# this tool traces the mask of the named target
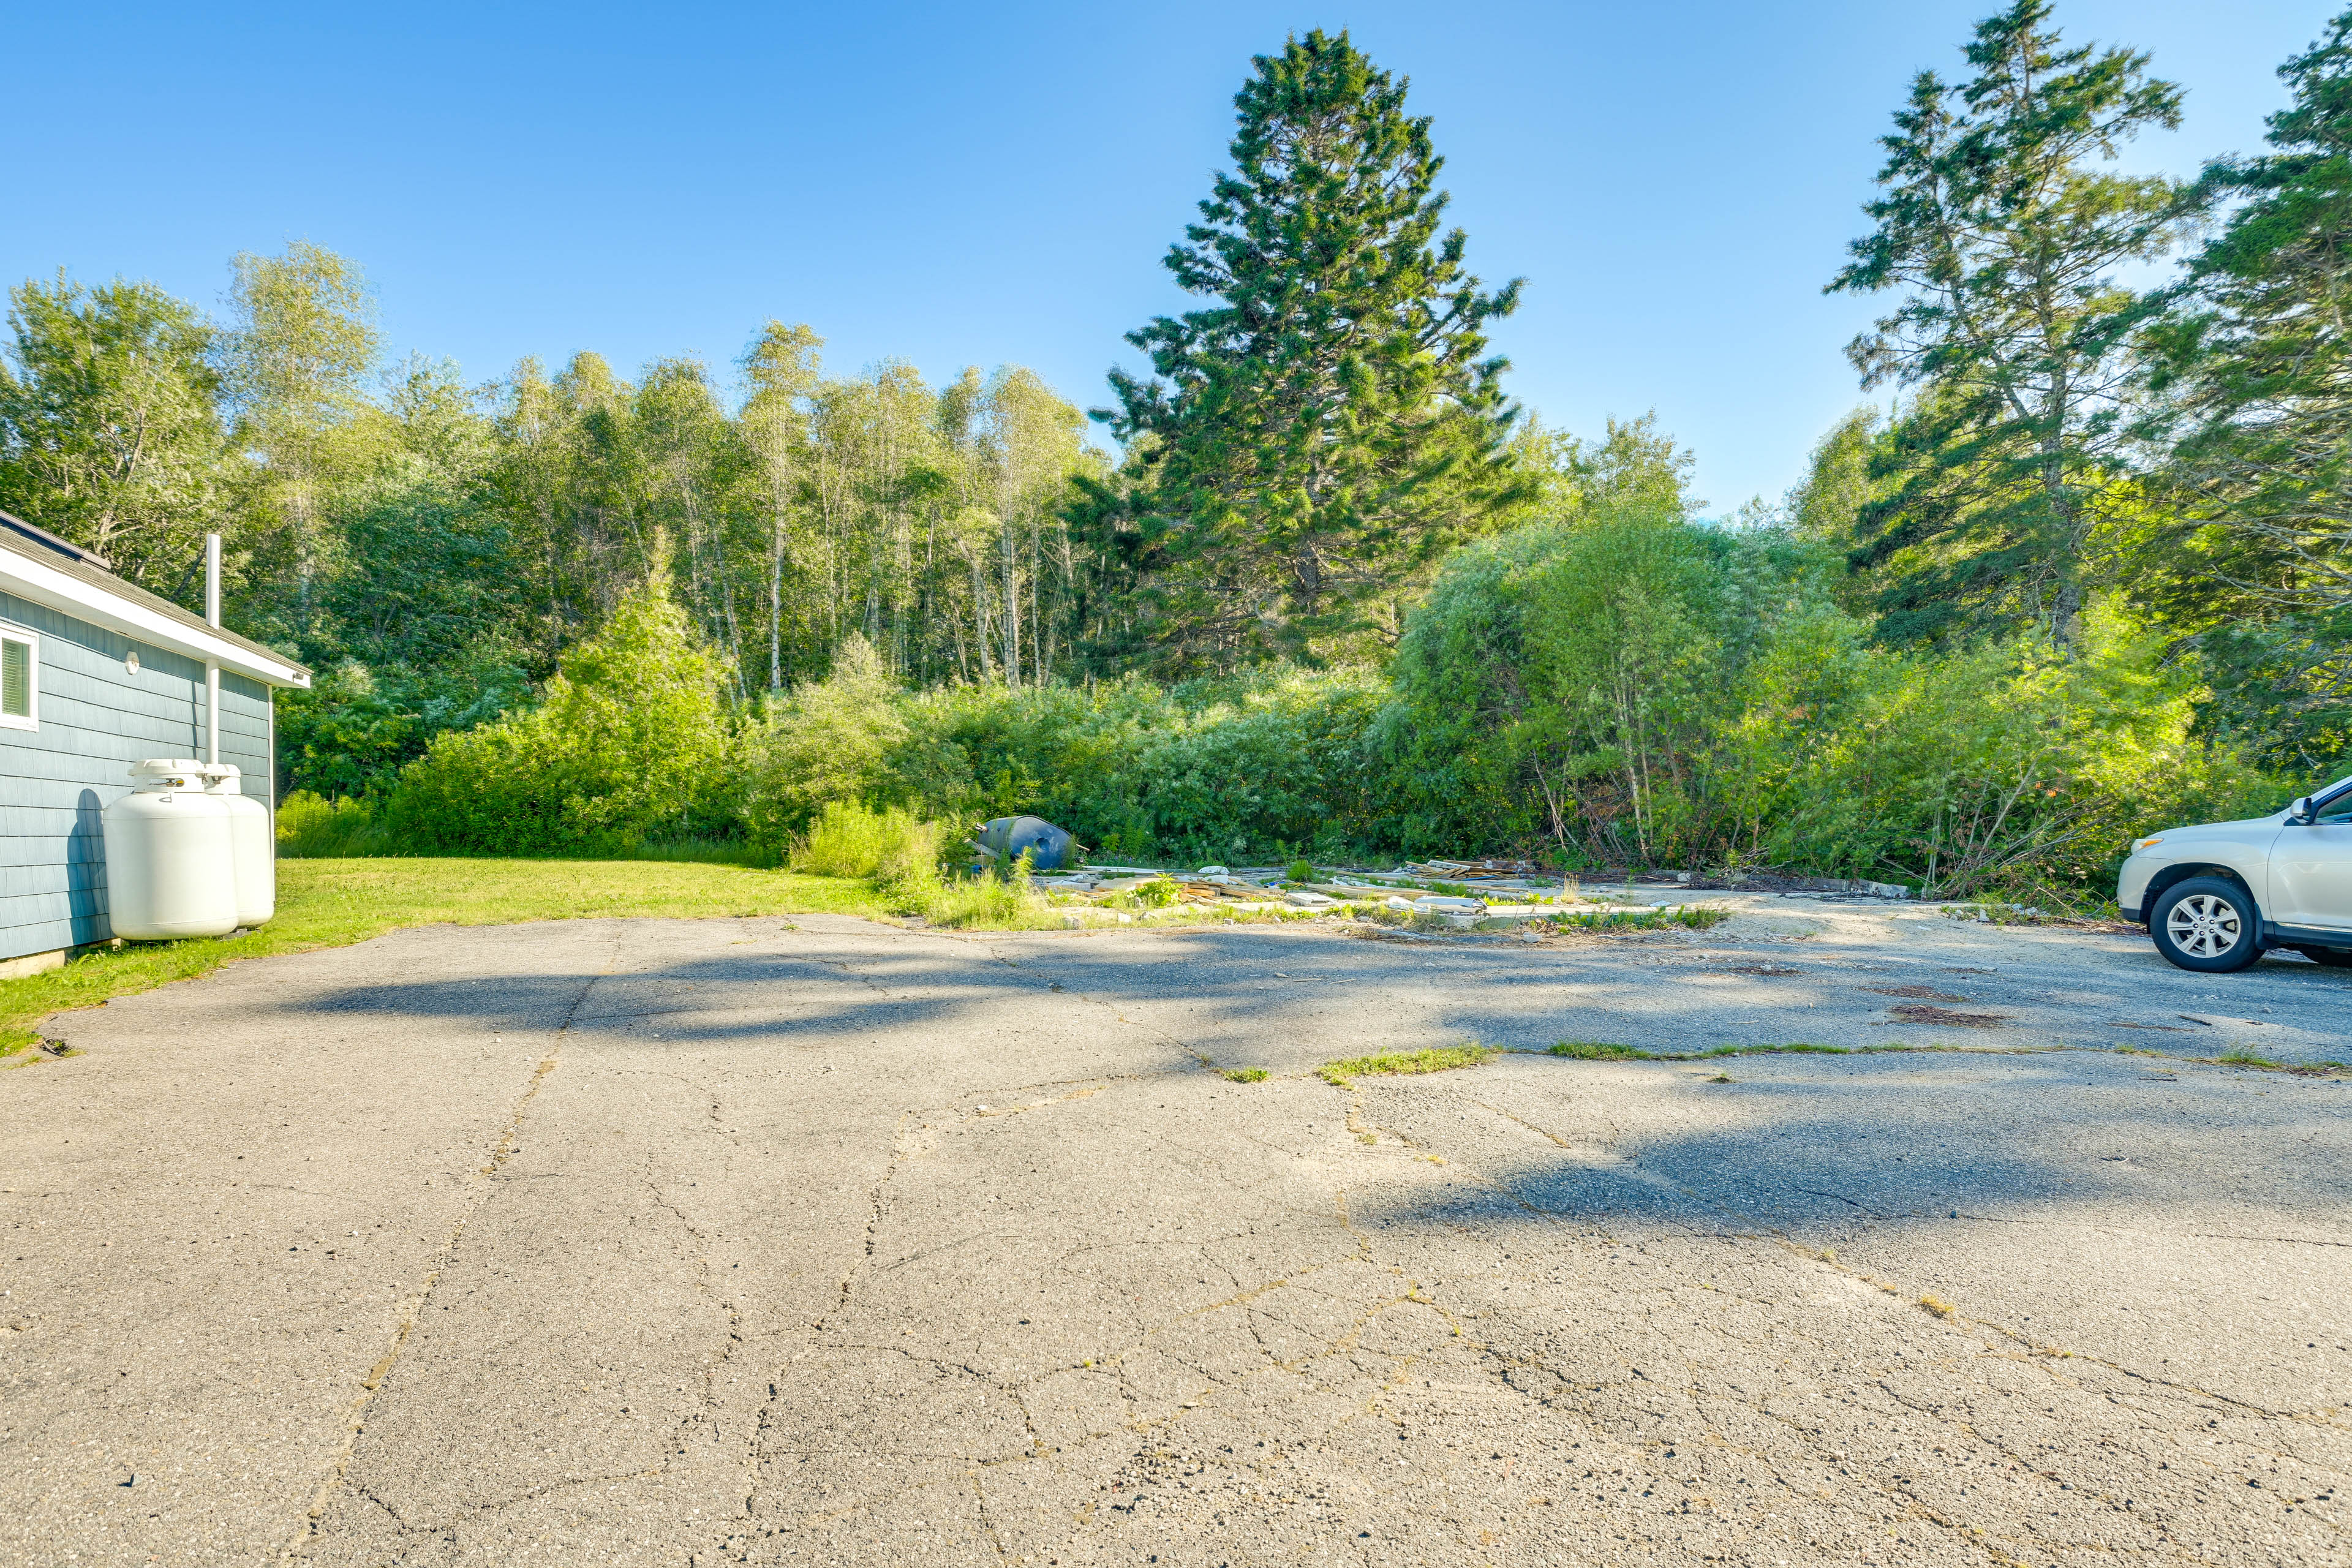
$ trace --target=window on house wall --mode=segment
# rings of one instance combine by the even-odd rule
[[[0,626],[0,727],[33,729],[37,727],[38,675],[37,636],[12,627]]]

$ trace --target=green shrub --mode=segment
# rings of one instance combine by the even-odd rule
[[[1394,843],[1413,853],[1448,844],[1549,842],[1561,864],[1780,867],[1906,882],[1937,897],[2091,887],[2108,879],[2129,838],[2169,823],[2241,815],[2276,805],[2287,793],[2221,742],[2198,736],[2199,663],[2170,634],[2136,627],[2118,599],[2091,605],[2080,644],[2062,653],[2026,637],[1950,648],[1891,648],[1873,642],[1873,625],[1836,603],[1837,564],[1818,547],[1772,527],[1726,529],[1691,522],[1664,498],[1532,525],[1456,552],[1409,626],[1394,667],[1395,700],[1381,722]]]
[[[908,700],[865,637],[853,634],[836,651],[830,678],[803,687],[786,704],[771,710],[746,734],[740,815],[752,842],[782,846],[832,804],[860,801],[938,815],[951,814],[967,805],[974,793],[969,763],[953,741],[912,728],[907,718]]]
[[[386,828],[401,847],[442,853],[521,855],[626,847],[650,837],[691,835],[724,824],[732,740],[720,696],[720,664],[700,647],[684,613],[658,580],[626,596],[597,636],[570,650],[539,706],[474,729],[436,735],[424,757],[405,769],[385,808]]]
[[[1132,679],[1084,687],[961,687],[906,698],[903,708],[916,740],[927,736],[965,760],[975,783],[974,816],[1034,813],[1070,829],[1098,861],[1282,862],[1300,856],[1327,861],[1375,853],[1381,780],[1368,741],[1387,691],[1379,672],[1359,668],[1313,671],[1274,666],[1223,679],[1164,687]]]
[[[1293,861],[1286,868],[1286,875],[1288,879],[1295,882],[1310,882],[1318,879],[1318,870],[1311,862],[1301,859]]]

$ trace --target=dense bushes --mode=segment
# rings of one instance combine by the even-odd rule
[[[664,584],[657,582],[625,598],[598,635],[570,651],[539,706],[470,730],[443,732],[403,773],[388,802],[386,829],[402,847],[427,852],[516,855],[631,846],[651,837],[730,828],[736,816],[735,738],[721,698],[721,666],[700,647]]]
[[[1163,857],[1256,863],[1306,851],[1330,858],[1378,848],[1380,767],[1370,741],[1386,690],[1376,673],[1352,668],[1318,672],[1272,666],[1240,677],[1161,688],[1135,679],[1083,689],[954,688],[909,699],[906,709],[916,730],[956,749],[976,780],[975,807],[982,815],[1028,811],[1060,821],[1105,859]]]
[[[2095,887],[2132,835],[2170,822],[2267,809],[2287,792],[2220,741],[2197,736],[2198,670],[2107,606],[2094,607],[2082,649],[2063,659],[2029,640],[1891,651],[1833,598],[1837,562],[1787,531],[1692,523],[1667,496],[1633,492],[1463,550],[1448,563],[1388,669],[1272,667],[1211,682],[903,690],[863,639],[850,638],[831,677],[773,704],[730,710],[714,664],[658,583],[626,600],[599,637],[575,649],[536,707],[437,738],[375,811],[296,795],[283,820],[289,853],[643,853],[651,840],[730,840],[730,855],[873,879],[901,889],[909,910],[950,915],[939,864],[978,817],[1030,811],[1067,826],[1098,859],[1252,862],[1538,850],[1564,866],[1782,867],[1908,881],[1941,894]]]
[[[2195,666],[2162,663],[2157,639],[2135,637],[2111,605],[2093,614],[2084,648],[2063,660],[2024,638],[1941,651],[1885,649],[1830,597],[1832,566],[1797,539],[1767,527],[1730,531],[1690,523],[1670,507],[1635,505],[1522,530],[1458,555],[1406,636],[1381,735],[1400,811],[1395,837],[1410,846],[1546,837],[1569,863],[1725,866],[1769,863],[1908,881],[1954,896],[1992,885],[2083,884],[2099,879],[2134,833],[2165,822],[2268,808],[2280,789],[2223,745],[2193,738]]]
[[[866,639],[854,634],[845,640],[829,679],[803,687],[790,701],[772,709],[747,728],[742,745],[742,826],[753,842],[779,851],[829,805],[855,802],[914,809],[944,809],[971,795],[970,769],[961,752],[950,743],[909,725],[900,690]]]

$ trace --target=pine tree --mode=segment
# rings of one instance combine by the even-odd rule
[[[1988,626],[2038,625],[2062,646],[2074,643],[2086,590],[2086,553],[2124,445],[2127,338],[2148,307],[2116,279],[2118,268],[2160,256],[2176,239],[2194,201],[2180,182],[2097,169],[2144,128],[2179,124],[2180,89],[2147,76],[2147,57],[2122,49],[2065,47],[2049,23],[2050,0],[2015,0],[1978,26],[1965,55],[1976,74],[1954,87],[1923,71],[1888,137],[1882,195],[1865,207],[1878,228],[1852,245],[1853,260],[1828,287],[1831,291],[1904,290],[1903,303],[1848,347],[1865,388],[1891,382],[1923,391],[1882,446],[1876,478],[1897,481],[1858,519],[1857,566],[1888,568],[1884,630],[1896,637],[1936,637]]]
[[[1505,360],[1486,355],[1485,325],[1517,307],[1518,282],[1486,294],[1464,269],[1464,232],[1438,233],[1446,203],[1426,119],[1405,114],[1406,83],[1377,69],[1347,38],[1315,32],[1262,58],[1238,96],[1232,172],[1221,174],[1166,264],[1187,291],[1215,299],[1213,308],[1154,321],[1128,338],[1151,356],[1154,379],[1111,374],[1118,409],[1095,411],[1129,447],[1127,556],[1146,569],[1150,631],[1166,664],[1224,664],[1360,632],[1434,553],[1486,525],[1531,492],[1505,449],[1516,412],[1500,387]]]
[[[2179,308],[2147,335],[2157,392],[2168,395],[2163,416],[2171,422],[2172,459],[2158,479],[2163,497],[2192,525],[2219,524],[2197,541],[2196,560],[2209,596],[2231,601],[2224,608],[2352,611],[2352,11],[2340,15],[2310,50],[2292,58],[2280,73],[2293,89],[2294,104],[2269,119],[2270,154],[2246,160],[2224,160],[2207,169],[2207,191],[2243,203],[2194,259],[2179,295]],[[2210,578],[2218,573],[2229,589],[2216,596]]]

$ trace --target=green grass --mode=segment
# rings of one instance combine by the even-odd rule
[[[683,862],[370,858],[279,861],[278,917],[244,938],[137,944],[84,953],[56,972],[0,984],[0,1053],[15,1052],[38,1038],[32,1026],[50,1012],[85,1006],[199,975],[233,960],[348,945],[400,929],[432,924],[487,925],[576,918],[745,916],[818,912],[874,916],[888,913],[887,900],[866,882],[718,864]]]
[[[1229,1068],[1217,1069],[1218,1076],[1230,1081],[1240,1083],[1253,1083],[1265,1080],[1269,1075],[1267,1069],[1261,1068]]]
[[[1775,1054],[1883,1054],[1920,1048],[1907,1046],[1849,1047],[1802,1042],[1719,1047],[1693,1052],[1652,1052],[1626,1045],[1588,1041],[1561,1041],[1549,1047],[1546,1054],[1580,1060],[1630,1061],[1683,1061]]]
[[[1703,931],[1733,918],[1730,911],[1710,905],[1695,905],[1638,911],[1628,910],[1570,912],[1543,917],[1564,928],[1597,931],[1633,930],[1662,930],[1673,925]]]
[[[728,865],[771,869],[778,864],[777,853],[740,840],[685,839],[647,841],[609,855],[587,858],[699,864]]]
[[[1347,1088],[1357,1076],[1421,1074],[1470,1068],[1479,1065],[1499,1053],[1496,1049],[1473,1043],[1453,1047],[1432,1047],[1412,1052],[1378,1054],[1333,1061],[1318,1069],[1317,1076],[1338,1087]]]
[[[857,800],[827,802],[818,816],[792,844],[788,861],[793,870],[810,874],[895,882],[913,878],[936,878],[942,835],[940,827],[896,806],[875,812]]]
[[[2281,1068],[2284,1064],[2264,1058],[2240,1046],[2226,1051],[2210,1059],[2220,1064],[2273,1069]]]

